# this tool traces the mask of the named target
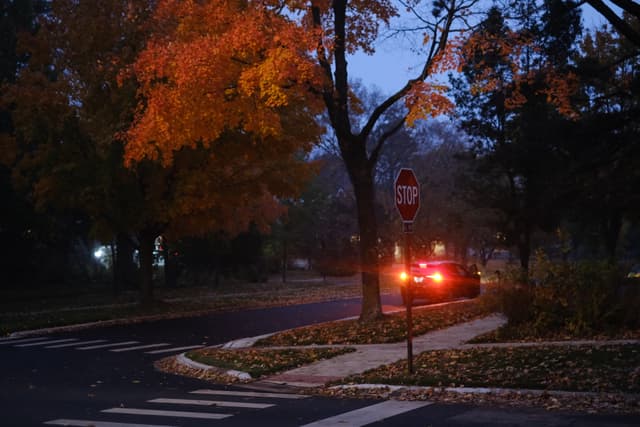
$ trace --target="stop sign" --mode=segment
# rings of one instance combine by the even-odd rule
[[[404,168],[401,169],[396,178],[394,186],[394,193],[396,206],[404,222],[413,222],[420,206],[420,187],[416,177],[412,169]]]

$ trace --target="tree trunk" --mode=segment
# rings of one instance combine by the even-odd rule
[[[286,283],[287,277],[287,267],[288,261],[287,240],[285,237],[282,242],[282,283]]]
[[[114,266],[115,270],[115,277],[118,284],[117,287],[120,289],[128,289],[133,287],[137,287],[137,282],[136,278],[137,274],[133,259],[133,254],[134,248],[133,243],[129,237],[124,233],[118,233],[116,236],[116,250]]]
[[[115,297],[119,295],[120,291],[119,281],[118,276],[118,261],[117,257],[116,246],[112,240],[109,246],[110,248],[112,264],[111,265],[113,282],[112,287],[113,296]]]
[[[141,278],[140,299],[141,304],[145,305],[150,304],[153,300],[153,251],[156,235],[157,234],[147,229],[139,233],[139,254]]]
[[[350,164],[345,161],[353,185],[356,200],[359,229],[359,246],[362,281],[362,293],[363,297],[360,318],[361,323],[378,319],[383,316],[380,296],[379,275],[379,263],[377,245],[378,235],[375,211],[375,200],[373,180],[371,170],[367,167],[365,162],[350,162]]]
[[[603,221],[603,229],[605,248],[608,260],[611,264],[615,261],[618,242],[621,228],[622,228],[622,216],[618,210],[610,211]]]
[[[178,266],[171,254],[168,240],[163,235],[162,253],[164,261],[165,288],[177,288],[178,271]]]
[[[531,233],[529,227],[525,224],[522,229],[519,233],[518,240],[518,248],[520,261],[521,273],[521,279],[524,285],[530,281],[528,280],[529,274],[529,263],[531,251],[530,245],[531,243]]]

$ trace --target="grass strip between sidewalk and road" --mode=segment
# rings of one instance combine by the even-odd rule
[[[485,347],[457,350],[443,350],[423,352],[414,358],[414,375],[408,373],[406,360],[379,367],[361,374],[343,379],[340,384],[365,384],[370,383],[440,387],[482,387],[620,393],[640,393],[640,344],[610,345],[597,345],[571,346],[550,345],[518,347]]]
[[[402,311],[386,315],[380,320],[368,323],[363,323],[355,319],[346,320],[324,323],[282,332],[265,338],[258,341],[254,346],[290,346],[313,345],[339,345],[376,344],[399,342],[406,339],[406,311]],[[493,310],[487,306],[482,298],[468,301],[463,301],[435,306],[413,309],[413,326],[414,335],[420,335],[425,333],[472,320],[491,314]]]
[[[355,351],[353,348],[343,347],[341,348],[295,349],[236,349],[232,350],[208,348],[192,351],[186,354],[189,359],[207,365],[222,369],[241,371],[250,374],[252,378],[256,378],[277,373],[315,362],[319,360],[332,358],[336,356]]]

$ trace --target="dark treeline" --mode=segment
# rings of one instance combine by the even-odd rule
[[[355,213],[358,203],[335,136],[328,130],[314,149],[239,155],[231,142],[249,142],[242,133],[222,137],[219,164],[202,145],[179,151],[171,168],[148,159],[132,167],[125,165],[122,141],[114,137],[131,123],[136,108],[136,82],[122,73],[143,47],[152,2],[136,2],[135,17],[110,26],[83,9],[64,17],[78,25],[76,35],[50,27],[51,1],[3,1],[0,26],[2,99],[0,106],[0,268],[3,286],[77,285],[98,281],[118,292],[124,289],[142,289],[144,300],[152,297],[153,281],[161,276],[167,286],[218,284],[224,277],[264,282],[271,273],[286,278],[288,268],[309,268],[328,276],[359,272],[360,231]],[[369,141],[385,140],[374,163],[376,241],[371,243],[382,266],[397,261],[402,232],[390,190],[399,167],[413,167],[421,183],[423,204],[415,225],[415,254],[427,257],[444,250],[443,256],[485,264],[497,250],[507,251],[526,274],[536,249],[543,248],[555,259],[600,259],[630,264],[640,256],[640,45],[611,27],[585,28],[576,1],[548,1],[496,2],[458,48],[462,70],[449,76],[450,96],[457,106],[447,119],[419,121],[413,127],[399,126],[390,133],[383,125],[367,130]],[[350,85],[360,104],[350,111],[354,128],[386,97],[355,82]],[[263,171],[247,184],[225,190],[224,180],[246,172],[257,164]],[[638,35],[640,20],[631,10],[613,25]],[[405,123],[407,110],[398,105],[382,114],[382,124]],[[126,16],[126,2],[102,2],[117,16]],[[297,137],[315,142],[316,124],[298,132]],[[256,192],[257,182],[269,188],[270,198]],[[103,33],[79,37],[97,25]],[[237,165],[227,176],[226,165]]]

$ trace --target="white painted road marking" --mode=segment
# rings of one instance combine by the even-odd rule
[[[222,419],[234,416],[231,414],[225,414],[201,412],[172,411],[145,409],[131,408],[113,408],[100,411],[106,413],[126,414],[135,415],[148,415],[155,416],[176,417],[187,418],[210,419]]]
[[[225,407],[240,408],[263,409],[274,406],[274,404],[248,403],[243,402],[221,401],[202,400],[184,399],[158,398],[157,399],[149,400],[150,403],[156,403],[192,405],[210,406]]]
[[[85,347],[79,347],[78,350],[89,350],[98,349],[128,345],[140,343],[137,341],[124,341],[126,342],[122,342],[107,344],[98,345]]]
[[[169,345],[171,345],[167,343],[159,343],[157,344],[142,345],[138,346],[123,348],[109,350],[112,352],[121,352],[139,350],[143,349],[161,347]]]
[[[101,339],[99,340],[83,341],[64,344],[60,344],[51,346],[44,347],[50,349],[61,348],[77,346],[91,344],[93,344],[107,341],[105,340]]]
[[[175,427],[177,426],[163,425],[135,424],[127,423],[108,422],[87,420],[70,419],[60,419],[56,420],[52,420],[44,423],[44,424],[51,425],[72,426],[75,427]]]
[[[35,338],[4,338],[0,341],[0,345],[11,345],[19,343],[24,343],[37,341],[51,339],[48,337],[39,337]]]
[[[303,427],[330,427],[334,426],[347,427],[359,427],[376,422],[432,404],[434,402],[402,401],[389,400],[381,403],[372,405],[332,417],[321,420],[302,426]]]
[[[64,342],[77,341],[76,337],[71,339],[62,339],[52,340],[40,341],[38,342],[25,344],[15,345],[15,347],[29,347],[34,346],[51,344],[60,343]]]
[[[158,354],[172,352],[179,352],[192,349],[205,347],[203,346],[205,345],[192,345],[194,346],[177,347],[173,348],[165,349],[151,351],[145,352],[148,354]]]
[[[282,393],[249,392],[230,391],[222,390],[200,389],[189,393],[194,394],[216,395],[229,396],[254,397],[274,398],[295,399],[302,399],[310,397],[305,395]]]

